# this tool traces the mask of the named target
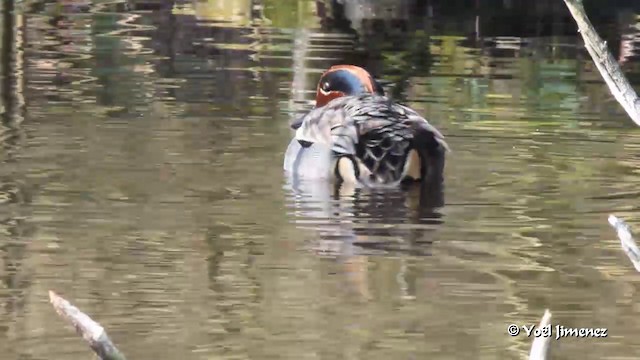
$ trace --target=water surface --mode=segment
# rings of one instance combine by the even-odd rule
[[[443,7],[411,9],[404,0],[391,11],[375,9],[363,13],[329,8],[316,1],[222,1],[178,2],[63,1],[53,4],[16,7],[12,26],[3,29],[2,125],[0,129],[0,351],[3,359],[87,359],[91,352],[49,306],[46,290],[54,289],[98,320],[129,359],[321,359],[524,358],[532,339],[507,336],[506,325],[537,323],[545,308],[552,309],[555,325],[609,328],[607,339],[565,339],[551,343],[556,359],[618,359],[640,357],[637,274],[622,252],[606,218],[611,212],[640,228],[638,200],[640,133],[609,94],[561,8],[535,18],[539,25],[509,33],[469,9],[456,19]],[[295,115],[312,107],[316,79],[323,70],[338,62],[363,65],[382,80],[388,93],[422,113],[444,133],[453,151],[447,159],[444,193],[421,197],[414,191],[343,191],[337,196],[322,184],[289,184],[282,172],[282,157],[292,133],[287,125]],[[597,23],[632,82],[640,82],[640,23],[634,9],[614,8]],[[525,21],[513,15],[512,24]]]

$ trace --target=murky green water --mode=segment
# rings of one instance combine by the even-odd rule
[[[129,359],[521,359],[527,355],[532,338],[507,336],[507,325],[537,323],[545,308],[553,310],[553,325],[608,328],[607,339],[563,339],[550,344],[557,359],[620,359],[640,356],[639,276],[621,251],[606,218],[612,212],[639,229],[640,134],[609,94],[573,30],[562,34],[555,26],[538,36],[504,37],[474,33],[474,19],[411,17],[401,5],[383,32],[366,21],[349,32],[338,21],[319,17],[331,12],[314,1],[259,2],[246,0],[150,5],[144,2],[61,2],[56,6],[17,6],[12,37],[2,30],[4,55],[0,139],[0,354],[2,359],[86,359],[92,355],[86,345],[58,318],[48,302],[47,290],[54,289],[98,320]],[[445,134],[453,150],[447,161],[444,199],[417,199],[416,194],[398,191],[345,193],[336,201],[324,187],[308,183],[292,189],[281,172],[282,156],[292,134],[287,125],[295,113],[309,110],[318,74],[331,65],[346,62],[363,65],[385,82],[388,91],[426,116]],[[602,26],[632,82],[640,80],[639,44],[640,26],[633,12],[617,10],[618,17]]]

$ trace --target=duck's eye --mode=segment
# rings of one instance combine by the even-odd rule
[[[326,81],[322,83],[321,88],[324,92],[329,91],[330,85],[331,84],[327,81]]]

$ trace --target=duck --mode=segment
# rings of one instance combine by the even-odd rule
[[[293,176],[306,179],[330,179],[339,184],[345,183],[372,187],[381,186],[395,186],[402,183],[427,182],[442,182],[446,154],[451,150],[441,132],[415,111],[388,98],[379,82],[364,68],[353,65],[334,65],[321,75],[317,86],[315,107],[291,123],[291,128],[296,131],[285,153],[284,170]]]

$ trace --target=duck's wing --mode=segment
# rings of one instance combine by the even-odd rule
[[[358,160],[366,168],[371,181],[387,184],[400,181],[406,172],[406,167],[410,150],[415,149],[424,157],[442,158],[448,147],[442,134],[425,119],[407,107],[393,103],[386,97],[367,94],[358,96],[342,97],[333,100],[324,106],[313,110],[303,117],[301,123],[296,132],[296,140],[314,144],[318,143],[328,146],[335,155],[341,156],[345,155]]]
[[[444,155],[449,149],[442,134],[424,118],[408,107],[393,103],[385,97],[370,97],[365,99],[361,99],[357,108],[348,112],[358,127],[359,144],[357,146],[357,155],[373,173],[376,181],[386,183],[400,181],[412,166],[417,172],[421,171],[425,164],[420,163],[420,158],[411,154],[411,150],[415,150],[425,161],[429,161],[428,167],[442,167]]]

